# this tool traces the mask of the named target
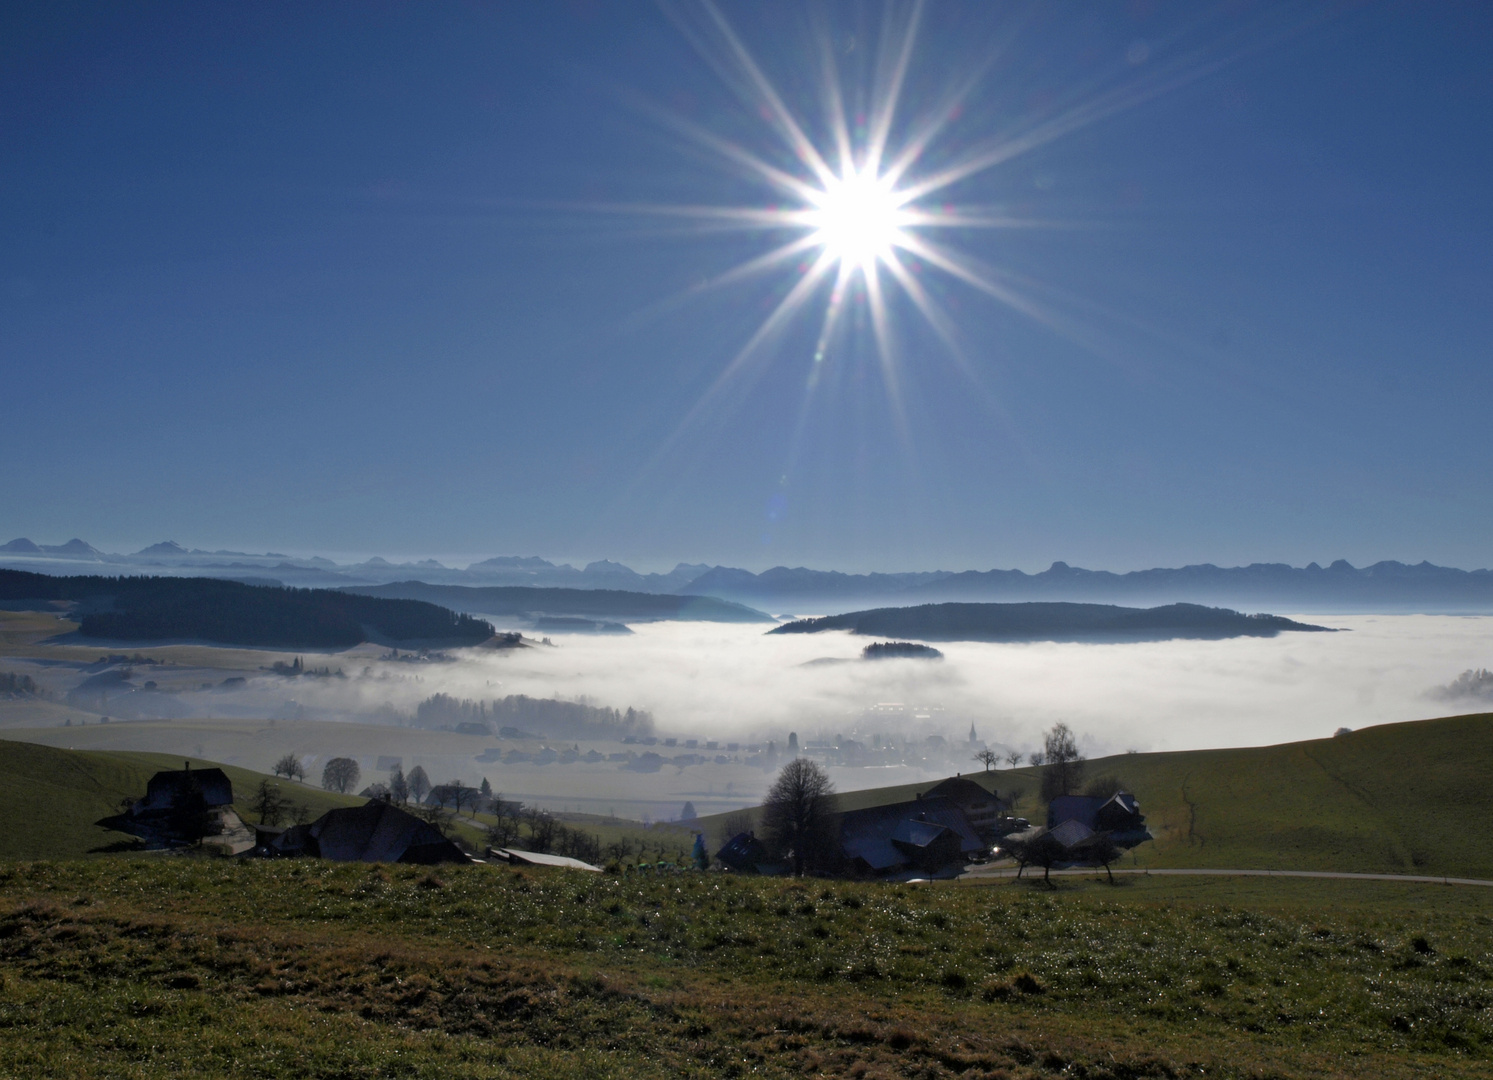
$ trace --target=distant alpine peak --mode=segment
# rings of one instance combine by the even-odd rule
[[[135,554],[142,556],[185,556],[191,553],[175,541],[167,540],[148,546]]]
[[[635,576],[635,571],[624,565],[608,559],[604,559],[589,563],[584,568],[585,573],[596,573],[615,574],[627,576]]]

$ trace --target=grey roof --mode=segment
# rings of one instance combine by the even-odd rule
[[[490,848],[489,853],[490,857],[506,859],[509,863],[581,870],[595,872],[603,872],[600,867],[574,858],[544,853],[539,853],[518,849]]]
[[[1071,849],[1083,843],[1095,835],[1094,831],[1082,822],[1075,819],[1069,819],[1049,830],[1048,835],[1067,849]]]
[[[1050,829],[1070,820],[1077,820],[1092,829],[1095,815],[1099,809],[1107,800],[1101,797],[1078,795],[1062,795],[1052,799],[1049,805],[1048,823]]]
[[[950,831],[946,826],[925,820],[903,819],[896,827],[889,838],[893,841],[920,848],[925,848]]]
[[[929,824],[953,831],[960,838],[960,851],[968,856],[982,851],[987,847],[979,838],[958,806],[944,797],[927,797],[911,801],[845,812],[841,819],[841,846],[848,858],[861,860],[873,870],[888,870],[908,864],[911,859],[893,844],[898,829],[906,822]],[[934,832],[926,843],[937,837]]]

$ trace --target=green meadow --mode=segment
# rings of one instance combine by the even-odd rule
[[[0,1077],[143,1078],[167,1075],[259,1078],[506,1077],[1084,1077],[1480,1077],[1493,1074],[1493,889],[1398,882],[1240,878],[1078,877],[901,884],[748,878],[714,872],[584,874],[486,865],[428,868],[226,859],[203,854],[101,853],[119,837],[91,824],[180,758],[138,753],[76,752],[6,741],[0,754]],[[1488,715],[1385,726],[1330,740],[1266,748],[1115,757],[1089,763],[1089,777],[1117,776],[1139,795],[1158,839],[1136,852],[1141,865],[1264,867],[1493,876],[1479,821],[1487,821]],[[358,800],[280,781],[314,813]],[[988,773],[1001,790],[1028,787],[1018,808],[1033,811],[1034,772]],[[261,774],[230,768],[241,810]],[[914,788],[844,795],[842,803],[906,797]],[[598,831],[637,828],[596,820]]]
[[[68,862],[8,862],[0,874],[0,1075],[36,1077],[648,1077],[1486,1077],[1493,1066],[1493,905],[1482,889],[1357,882],[1067,879],[1054,891],[1030,883],[897,885],[743,878],[726,874],[609,875],[478,866],[429,868],[126,855]]]

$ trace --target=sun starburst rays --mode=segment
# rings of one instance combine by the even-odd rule
[[[882,380],[891,399],[897,398],[896,332],[890,311],[894,293],[904,294],[943,339],[953,340],[952,322],[937,309],[937,301],[914,279],[918,264],[935,267],[970,285],[971,268],[946,256],[923,234],[939,230],[1001,229],[1031,224],[999,208],[928,206],[920,200],[990,166],[982,161],[943,166],[932,186],[916,178],[923,157],[948,124],[950,114],[974,84],[966,78],[928,118],[899,127],[900,110],[912,67],[924,3],[888,10],[869,90],[853,97],[866,103],[860,114],[852,114],[827,33],[820,38],[822,142],[816,142],[715,3],[704,0],[704,26],[679,15],[674,20],[695,47],[760,118],[786,154],[764,154],[660,108],[648,107],[648,112],[744,180],[767,184],[782,205],[633,207],[644,214],[693,219],[703,228],[755,231],[779,236],[772,248],[664,302],[669,307],[683,299],[791,266],[799,255],[813,256],[797,264],[798,277],[720,374],[699,406],[704,406],[828,286],[811,361],[810,388],[821,380],[813,370],[826,361],[849,307],[865,305]],[[988,296],[1005,297],[1010,292],[995,281],[975,286]]]
[[[947,83],[941,91],[913,71],[925,2],[886,6],[873,51],[854,73],[843,73],[829,26],[818,26],[817,73],[807,103],[781,91],[713,0],[684,9],[663,1],[673,23],[761,124],[765,140],[747,142],[655,104],[634,101],[643,111],[740,182],[762,189],[762,200],[734,205],[636,205],[595,208],[691,223],[704,236],[725,232],[761,235],[762,249],[647,309],[647,318],[724,288],[766,283],[770,299],[762,317],[658,450],[649,468],[662,461],[685,434],[743,396],[766,373],[784,363],[803,372],[804,405],[828,388],[866,388],[862,376],[874,372],[890,428],[912,449],[905,394],[921,381],[907,358],[931,354],[905,348],[914,324],[925,323],[978,399],[989,399],[983,366],[972,362],[958,321],[945,306],[952,295],[932,282],[973,291],[1062,335],[1061,318],[1016,276],[967,250],[974,232],[1070,226],[1001,206],[957,201],[971,182],[1056,139],[1174,88],[1198,73],[1178,67],[1118,85],[1076,87],[1055,106],[983,141],[957,129],[965,105],[991,69],[1008,53],[1009,40],[995,43],[970,67],[937,75]],[[914,110],[904,100],[911,86],[922,99]]]

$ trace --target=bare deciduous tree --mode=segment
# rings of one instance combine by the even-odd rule
[[[999,764],[1002,759],[1000,753],[991,749],[984,749],[972,755],[974,760],[982,764],[987,772]]]
[[[525,814],[525,819],[530,831],[528,842],[529,850],[539,853],[548,852],[553,844],[558,824],[550,814],[536,808],[529,808]]]
[[[422,802],[431,789],[431,783],[423,767],[417,765],[409,773],[406,778],[406,782],[410,795],[417,804]]]
[[[431,804],[417,808],[417,815],[436,828],[443,837],[450,838],[454,830],[454,816],[442,806],[437,804]]]
[[[1044,803],[1056,797],[1075,793],[1082,784],[1084,772],[1084,756],[1077,744],[1075,735],[1067,724],[1059,722],[1045,735],[1043,754],[1046,764],[1042,777],[1042,787],[1041,796]]]
[[[833,845],[830,834],[831,798],[835,790],[826,771],[814,761],[797,757],[782,768],[769,791],[763,807],[763,830],[767,838],[783,855],[791,860],[795,875],[802,876],[805,872],[820,869],[828,860]]]
[[[356,788],[361,774],[360,768],[354,759],[343,757],[329,759],[325,766],[322,775],[322,786],[326,789],[344,794]]]
[[[280,794],[278,786],[266,779],[260,782],[250,799],[249,808],[258,816],[260,824],[272,827],[276,826],[283,819],[288,807],[288,801]]]
[[[1005,756],[1005,760],[1011,768],[1015,768],[1019,766],[1024,759],[1024,754],[1019,751],[1011,751]]]
[[[475,819],[475,807],[479,794],[478,790],[458,779],[453,779],[443,786],[443,796],[442,803],[451,805],[458,816],[465,807],[473,807],[473,815]]]
[[[277,760],[273,767],[274,775],[296,780],[303,781],[306,774],[299,758],[293,753],[287,753]]]
[[[750,832],[755,829],[755,818],[750,810],[738,810],[727,814],[721,823],[719,841],[722,846],[741,833]]]

